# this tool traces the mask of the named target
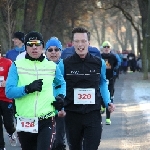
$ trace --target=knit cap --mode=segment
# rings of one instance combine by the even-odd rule
[[[42,34],[38,32],[34,31],[30,32],[29,33],[25,35],[25,46],[26,44],[26,43],[30,41],[31,40],[40,40],[42,42],[43,46],[44,49],[44,42]]]
[[[111,45],[109,41],[104,41],[102,44],[103,48],[105,46],[110,46],[111,48]]]
[[[23,44],[24,42],[24,33],[19,31],[17,32],[15,32],[13,36],[13,38],[16,38],[20,40],[20,42],[21,40]]]
[[[62,45],[60,41],[59,41],[57,37],[51,37],[46,43],[46,50],[51,46],[55,46],[60,49],[61,52],[62,49]]]

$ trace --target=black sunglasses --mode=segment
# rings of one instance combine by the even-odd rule
[[[51,52],[54,50],[56,52],[60,51],[60,49],[58,48],[50,48],[46,51]]]
[[[37,41],[29,41],[25,44],[28,46],[33,47],[33,45],[37,46],[41,46],[42,44],[43,43],[39,40]]]
[[[110,48],[110,46],[103,46],[103,48]]]

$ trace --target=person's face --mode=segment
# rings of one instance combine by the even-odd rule
[[[21,42],[18,38],[13,38],[12,41],[14,42],[14,46],[20,46],[22,44],[22,40]]]
[[[81,58],[85,58],[85,56],[86,56],[88,52],[88,48],[89,44],[87,33],[75,33],[73,39],[73,45],[75,49],[75,51],[79,56]]]
[[[121,53],[118,49],[117,53],[120,54]]]
[[[110,53],[110,46],[103,46],[103,53],[107,54]]]
[[[35,58],[39,58],[43,52],[43,45],[41,41],[39,40],[31,40],[27,42],[26,46],[26,50],[30,57]]]
[[[56,62],[60,59],[61,55],[61,53],[60,49],[55,46],[51,46],[47,49],[46,54],[47,58],[52,61],[55,62]]]

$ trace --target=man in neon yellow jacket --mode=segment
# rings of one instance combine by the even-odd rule
[[[19,139],[23,150],[46,150],[51,149],[53,143],[54,137],[54,131],[55,123],[54,118],[55,114],[55,110],[58,110],[58,116],[62,117],[66,114],[63,109],[63,100],[66,94],[66,83],[59,69],[55,63],[46,59],[43,55],[43,51],[44,43],[42,35],[39,33],[34,31],[29,33],[25,36],[25,46],[27,53],[23,59],[18,60],[13,63],[9,71],[8,77],[6,83],[6,89],[5,93],[8,98],[15,98],[16,109],[17,125],[16,129],[18,132]],[[59,90],[55,98],[53,95],[53,90]],[[53,88],[53,86],[59,86],[60,84],[61,88],[57,89]]]

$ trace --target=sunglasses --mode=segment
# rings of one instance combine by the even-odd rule
[[[39,40],[35,41],[28,41],[26,45],[32,47],[33,47],[33,45],[37,46],[41,46],[42,44],[43,43]]]
[[[51,52],[54,50],[56,52],[60,51],[60,49],[58,48],[50,48],[46,51]]]
[[[103,46],[103,48],[110,48],[110,46]]]

